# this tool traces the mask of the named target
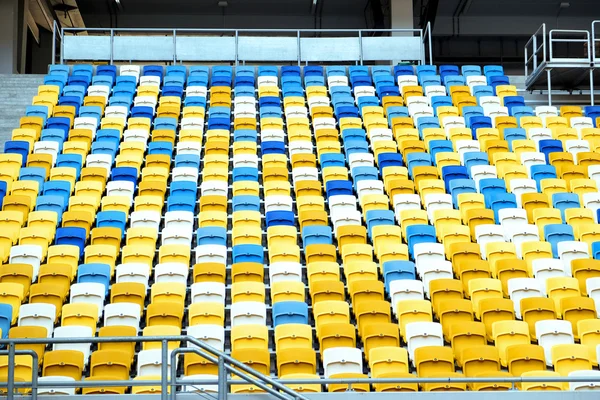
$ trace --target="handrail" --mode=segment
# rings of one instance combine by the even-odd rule
[[[546,41],[546,25],[544,22],[535,32],[527,42],[524,47],[525,69],[525,78],[529,77],[529,64],[532,60],[532,73],[536,71],[538,67],[538,56],[541,49],[542,53],[542,59],[541,63],[547,62]],[[541,30],[542,43],[538,47],[538,36],[540,33]],[[530,44],[532,48],[531,55],[528,56]]]
[[[573,30],[557,29],[553,29],[549,31],[549,60],[550,62],[554,61],[553,50],[553,43],[587,43],[587,60],[590,61],[591,59],[590,46],[590,32],[586,30]],[[586,38],[560,38],[560,34],[581,34]]]
[[[595,20],[592,22],[591,29],[591,36],[592,56],[592,62],[596,63],[596,46],[595,44],[600,42],[600,38],[596,38],[596,24],[600,24],[600,20]]]
[[[53,40],[52,41],[52,57],[51,64],[54,65],[56,64],[56,45],[57,39],[62,43],[62,41],[63,35],[61,30],[58,25],[58,22],[55,20],[53,20],[52,29]],[[62,57],[61,59],[61,64],[62,62]],[[62,55],[62,51],[61,49],[61,53]],[[62,49],[62,45],[61,46]]]
[[[425,45],[425,41],[427,41],[428,45],[428,50],[427,50],[429,57],[429,64],[433,64],[432,38],[431,26],[431,22],[428,22],[424,30],[423,37],[422,36],[423,44],[423,48]],[[425,65],[427,64],[424,54],[422,64]]]

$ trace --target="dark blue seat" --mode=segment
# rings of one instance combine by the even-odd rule
[[[563,147],[561,141],[556,139],[546,139],[538,141],[539,151],[544,154],[546,158],[546,162],[549,163],[549,154],[555,152],[564,152]]]
[[[262,245],[248,244],[243,244],[241,245],[236,245],[232,247],[232,254],[233,264],[238,263],[247,262],[264,264],[264,253]]]
[[[111,269],[110,265],[106,264],[98,263],[92,263],[88,264],[82,264],[78,266],[77,271],[77,283],[97,283],[101,284],[105,286],[105,295],[109,295],[109,290],[111,275]]]
[[[167,211],[186,211],[194,213],[196,206],[196,197],[187,195],[183,196],[172,196],[172,195],[167,198]]]
[[[462,166],[446,166],[442,168],[442,178],[444,181],[446,188],[449,188],[449,184],[451,180],[456,179],[469,179],[470,177],[468,173],[467,168]]]
[[[233,178],[233,182],[242,181],[253,181],[258,182],[258,169],[251,167],[234,167],[232,172]]]
[[[380,153],[378,156],[378,165],[381,172],[384,168],[390,166],[404,166],[404,161],[403,163],[402,155],[398,153]]]
[[[131,108],[131,117],[136,118],[148,118],[152,120],[154,116],[154,111],[152,107],[146,106],[135,106]]]
[[[595,127],[598,127],[598,123],[597,119],[600,118],[600,106],[585,106],[584,109],[584,115],[591,118]]]
[[[390,282],[397,280],[416,280],[416,270],[415,263],[411,261],[396,260],[384,262],[382,267],[385,286],[387,292],[390,293]]]
[[[305,249],[308,245],[316,244],[332,244],[332,228],[329,226],[319,226],[313,225],[311,226],[305,226],[302,230],[302,241]]]
[[[544,226],[544,236],[545,240],[551,244],[554,259],[559,257],[558,253],[557,248],[558,243],[564,241],[575,241],[574,237],[573,228],[571,225],[563,224],[549,224]]]
[[[142,71],[142,75],[145,76],[156,76],[162,79],[164,73],[163,66],[157,65],[148,65],[143,67]]]
[[[52,117],[47,120],[46,124],[46,128],[51,129],[62,129],[65,133],[65,138],[68,134],[71,126],[71,121],[69,118],[65,117]]]
[[[117,74],[117,69],[115,65],[101,65],[96,67],[96,75],[99,76],[109,76],[113,78],[113,82],[116,78]]]
[[[300,77],[301,75],[301,70],[299,66],[282,66],[281,69],[281,76],[296,76]]]
[[[238,211],[260,211],[260,199],[258,196],[246,195],[236,195],[238,196],[233,196],[232,201],[232,206],[233,212]]]
[[[345,167],[346,164],[344,155],[340,153],[323,153],[320,157],[319,164],[320,162],[321,169],[328,167]]]
[[[450,182],[449,187],[449,191],[452,196],[454,207],[458,209],[458,195],[466,193],[473,193],[473,194],[477,193],[475,181],[471,179],[455,179]]]
[[[187,181],[172,181],[170,186],[169,193],[170,196],[180,196],[197,197],[197,191],[198,187],[195,182]]]
[[[359,117],[359,111],[357,107],[353,106],[340,106],[335,108],[335,113],[338,119],[341,118],[348,118],[348,117],[352,118]]]
[[[41,167],[25,167],[20,169],[19,174],[19,180],[23,180],[32,181],[38,182],[40,188],[42,187],[45,181],[46,177],[46,169]]]
[[[279,97],[268,96],[264,96],[259,99],[259,107],[266,107],[270,106],[275,107],[281,107],[281,101]]]
[[[353,195],[353,189],[352,182],[347,180],[331,180],[326,182],[325,186],[326,190],[326,194],[328,198],[332,196],[339,195]]]
[[[80,256],[83,256],[86,241],[87,237],[87,232],[85,228],[77,227],[60,227],[56,229],[55,240],[55,245],[73,245],[77,246],[80,250]]]
[[[209,117],[207,122],[209,131],[210,130],[215,129],[221,129],[228,130],[230,127],[230,120],[227,118],[211,118]]]
[[[134,183],[135,186],[137,186],[137,180],[138,170],[133,167],[116,167],[112,169],[111,177],[111,181],[128,181]]]
[[[537,188],[540,193],[541,191],[541,181],[544,179],[556,179],[557,175],[556,168],[551,165],[541,165],[532,165],[530,168],[530,174],[531,178],[535,180],[537,184]]]
[[[396,81],[398,77],[398,76],[407,75],[415,75],[414,68],[413,66],[409,65],[396,65],[398,66],[394,66],[394,76]]]
[[[294,301],[281,301],[274,304],[272,309],[273,323],[273,327],[277,327],[278,325],[291,324],[308,324],[309,320],[308,315],[308,304],[304,302]]]
[[[596,241],[598,242],[593,242],[591,245],[592,258],[596,260],[600,259],[600,241]],[[600,209],[595,210],[597,211],[600,210]]]
[[[509,76],[501,75],[495,75],[493,76],[488,76],[488,85],[493,86],[494,90],[498,87],[496,86],[505,85],[510,85],[510,81],[508,77]]]
[[[578,195],[574,193],[552,193],[552,199],[553,207],[560,210],[563,222],[566,223],[565,210],[572,208],[580,208],[580,200]]]
[[[490,117],[484,116],[471,116],[466,118],[467,122],[466,126],[476,131],[477,129],[484,128],[492,128],[492,121]]]
[[[276,141],[265,141],[261,143],[261,153],[262,155],[271,154],[286,154],[285,146],[284,142]]]
[[[202,227],[197,229],[196,234],[196,243],[198,246],[203,245],[212,245],[227,246],[227,233],[226,228],[210,226],[211,227]]]
[[[155,142],[150,142],[148,145],[148,155],[158,154],[162,154],[172,156],[173,150],[173,144],[169,142],[163,141],[157,141]]]
[[[305,66],[304,69],[304,76],[322,76],[324,75],[324,71],[322,66]]]
[[[381,98],[383,98],[387,96],[400,96],[400,92],[398,87],[391,85],[386,85],[384,86],[382,85],[377,87],[377,91]]]
[[[442,77],[448,76],[461,75],[460,71],[458,66],[454,65],[440,65],[439,68],[439,72]]]
[[[293,211],[269,211],[265,213],[266,223],[266,227],[275,226],[296,226],[294,217],[295,215]]]
[[[123,238],[125,234],[125,228],[127,220],[127,216],[124,212],[120,211],[102,211],[98,213],[96,219],[96,227],[114,227],[120,229]]]
[[[392,226],[395,225],[395,218],[394,211],[390,210],[370,210],[366,212],[366,219],[369,237],[372,238],[372,231],[375,226],[384,225],[388,225]]]
[[[421,243],[436,243],[436,232],[434,227],[430,225],[411,225],[406,227],[406,234],[407,242],[409,250],[409,254],[412,258],[414,254],[414,245]]]
[[[515,194],[509,193],[496,193],[490,196],[490,207],[494,212],[494,216],[496,221],[500,220],[498,214],[499,210],[507,208],[518,208]]]
[[[69,181],[55,180],[50,181],[46,181],[43,186],[42,194],[45,196],[60,196],[63,200],[63,204],[67,206],[71,193],[71,184]]]
[[[27,162],[27,157],[29,153],[29,143],[25,141],[6,141],[4,145],[4,153],[11,154],[20,154],[22,157],[22,166],[24,167]]]
[[[0,328],[1,334],[2,339],[7,339],[12,322],[12,306],[4,303],[0,303]]]
[[[484,195],[485,203],[486,208],[491,208],[491,200],[493,195],[499,194],[503,194],[507,192],[506,188],[506,184],[503,179],[493,178],[487,178],[479,180],[479,192]]]

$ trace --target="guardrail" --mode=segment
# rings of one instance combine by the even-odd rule
[[[157,61],[166,63],[201,62],[228,62],[236,65],[262,62],[307,64],[311,62],[363,63],[400,60],[424,64],[433,62],[431,27],[429,23],[424,29],[370,29],[366,30],[302,29],[298,30],[288,29],[173,29],[117,28],[113,29],[93,28],[63,28],[59,31],[55,28],[53,36],[55,45],[58,39],[61,44],[58,50],[53,46],[52,63],[56,63],[57,55],[60,64],[75,61],[103,61],[111,63],[120,62],[128,63]],[[85,31],[86,35],[77,35]]]
[[[409,378],[355,378],[273,379],[258,372],[218,350],[193,337],[187,336],[157,336],[153,337],[109,337],[75,338],[19,339],[0,339],[0,345],[7,346],[7,350],[0,351],[0,355],[8,356],[7,391],[8,400],[14,400],[15,389],[31,389],[31,400],[37,400],[38,390],[45,387],[62,388],[161,386],[161,400],[176,400],[177,386],[213,385],[217,387],[217,400],[226,400],[230,385],[239,384],[243,381],[256,386],[281,400],[309,400],[285,385],[294,384],[339,384],[348,385],[349,390],[356,384],[381,384],[472,383],[510,383],[514,389],[518,383],[553,383],[582,382],[600,385],[600,374],[595,376],[527,377],[450,377],[420,378],[416,376]],[[31,350],[16,350],[15,345],[81,343],[132,343],[161,342],[161,380],[102,380],[86,381],[38,382],[39,369],[37,352]],[[182,379],[177,377],[177,357],[189,353],[198,354],[218,366],[218,376],[214,379]],[[15,355],[28,355],[33,357],[31,382],[14,382]],[[188,344],[188,347],[181,347],[170,351],[167,344],[174,341]],[[242,379],[233,379],[228,375],[235,375]],[[169,371],[169,357],[171,362]]]

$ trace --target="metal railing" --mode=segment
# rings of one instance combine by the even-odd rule
[[[546,25],[544,22],[531,37],[525,45],[524,52],[524,56],[525,60],[524,67],[525,78],[527,79],[531,73],[537,70],[539,65],[547,61],[546,31]]]
[[[596,26],[599,25],[600,27],[600,20],[595,20],[592,22],[591,29],[591,39],[592,57],[592,61],[595,65],[596,61],[600,63],[600,60],[597,60],[596,49],[596,43],[600,43],[600,37],[596,38]]]
[[[429,23],[424,29],[210,29],[176,29],[116,28],[112,29],[96,28],[64,28],[54,31],[54,42],[61,41],[60,50],[53,46],[52,63],[58,56],[60,64],[72,61],[85,61],[130,62],[157,61],[175,64],[179,62],[229,62],[235,65],[256,62],[295,63],[299,65],[315,62],[348,62],[362,65],[366,62],[401,60],[424,64],[433,62],[431,27]],[[77,35],[84,32],[88,35]]]
[[[53,20],[53,24],[52,29],[53,33],[52,46],[52,56],[51,65],[55,65],[57,61],[57,44],[59,47],[58,54],[62,53],[62,42],[63,34],[61,29],[60,29],[56,20]]]

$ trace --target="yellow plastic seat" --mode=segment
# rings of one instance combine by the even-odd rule
[[[414,358],[418,376],[421,377],[426,378],[440,374],[454,373],[454,357],[452,349],[453,348],[441,346],[423,346],[415,349]]]
[[[500,370],[500,363],[498,349],[493,346],[476,346],[467,348],[462,351],[463,367],[463,372],[467,377],[471,377],[486,373],[496,372]]]
[[[582,321],[596,318],[597,314],[594,299],[587,297],[567,297],[560,300],[560,313],[565,321],[571,322],[575,340],[579,340],[580,336],[578,330],[578,325],[579,321]]]
[[[481,316],[480,301],[491,298],[496,299],[502,299],[503,297],[502,284],[500,280],[494,279],[478,279],[469,281],[469,293],[473,306],[474,315],[478,318]]]
[[[560,319],[561,315],[561,309],[560,305],[563,298],[572,297],[580,297],[579,281],[575,278],[565,277],[551,277],[546,280],[546,292],[549,298],[554,301],[557,314]]]
[[[438,315],[446,341],[450,341],[450,330],[452,326],[473,321],[473,307],[470,301],[465,299],[453,299],[449,300],[445,300],[440,302],[438,306]]]
[[[570,372],[584,370],[592,370],[592,364],[589,355],[589,351],[587,347],[580,344],[556,344],[551,348],[552,360],[555,372],[557,372],[562,376],[568,376]],[[564,383],[566,389],[568,387],[568,383]]]
[[[80,326],[89,327],[93,333],[96,331],[98,320],[98,307],[96,304],[86,303],[71,303],[63,305],[62,312],[61,326]]]
[[[492,325],[492,334],[495,345],[498,349],[501,363],[503,367],[507,367],[509,365],[507,355],[507,350],[510,346],[529,345],[530,343],[529,327],[527,323],[522,321],[506,320],[494,322]]]
[[[469,321],[459,321],[450,325],[449,334],[450,341],[458,367],[462,367],[462,353],[464,349],[476,346],[482,346],[487,344],[485,325],[481,322]]]
[[[555,319],[557,318],[555,303],[553,300],[545,297],[530,297],[521,299],[520,306],[522,320],[528,323],[530,331],[530,336],[533,340],[537,340],[535,332],[535,323],[540,320]]]

